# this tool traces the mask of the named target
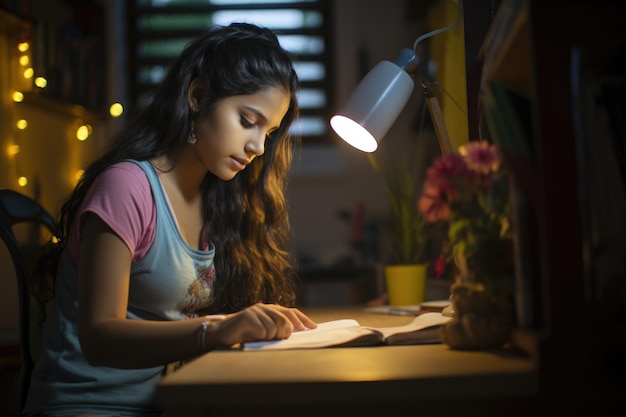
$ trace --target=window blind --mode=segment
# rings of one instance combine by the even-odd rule
[[[226,25],[234,21],[254,23],[275,31],[282,46],[295,56],[295,66],[301,85],[298,94],[300,116],[292,127],[292,133],[302,137],[303,143],[328,141],[328,119],[334,106],[332,102],[333,77],[330,62],[333,55],[329,0],[288,1],[284,0],[262,1],[226,0],[134,0],[127,3],[129,52],[128,59],[130,76],[128,82],[130,105],[133,110],[141,108],[149,99],[154,88],[163,78],[170,64],[188,43],[214,25]]]

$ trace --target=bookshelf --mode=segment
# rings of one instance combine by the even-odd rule
[[[626,364],[619,353],[626,347],[626,270],[622,257],[626,252],[626,225],[623,219],[626,203],[626,141],[623,115],[626,111],[626,78],[623,64],[626,53],[626,2],[590,1],[475,0],[464,4],[466,18],[476,16],[498,3],[497,10],[484,35],[466,32],[466,51],[478,53],[467,57],[469,78],[475,85],[468,85],[468,114],[476,116],[470,123],[470,136],[492,141],[506,148],[504,154],[514,173],[516,192],[516,228],[519,244],[517,281],[523,289],[517,300],[524,313],[514,341],[537,359],[542,396],[548,406],[564,406],[576,414],[623,415],[626,407],[620,393],[626,386]],[[516,138],[524,150],[512,145]]]
[[[0,31],[15,41],[26,40],[32,45],[29,53],[33,70],[32,80],[20,81],[18,86],[24,94],[24,99],[20,104],[84,119],[93,122],[103,118],[106,98],[106,82],[104,9],[98,2],[91,0],[84,1],[70,0],[50,0],[46,1],[0,1]],[[44,77],[48,84],[42,88],[35,86],[36,77]],[[11,62],[16,57],[8,56],[1,58]]]

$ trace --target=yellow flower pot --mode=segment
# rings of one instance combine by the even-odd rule
[[[394,306],[400,306],[417,305],[425,300],[427,271],[427,264],[411,264],[407,265],[390,265],[386,266],[384,271],[388,297],[389,305]]]

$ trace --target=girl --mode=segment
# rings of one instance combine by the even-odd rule
[[[290,230],[284,190],[293,147],[287,130],[298,113],[295,95],[298,81],[289,54],[281,48],[273,32],[249,24],[237,23],[215,28],[188,46],[172,66],[149,106],[124,130],[117,135],[109,150],[89,167],[61,211],[59,221],[63,233],[52,258],[57,265],[53,299],[48,305],[43,351],[33,373],[24,415],[61,416],[78,414],[147,416],[160,414],[152,396],[167,364],[192,358],[214,348],[231,346],[248,341],[286,338],[295,330],[317,327],[315,323],[295,307],[295,266],[287,248]]]

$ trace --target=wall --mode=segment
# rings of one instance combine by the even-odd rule
[[[467,84],[465,70],[465,56],[464,25],[462,17],[454,27],[431,38],[431,44],[430,51],[433,61],[437,63],[436,78],[441,87],[433,89],[439,99],[445,122],[453,148],[456,149],[469,140],[467,108]],[[428,18],[429,28],[434,29],[447,26],[456,21],[459,13],[455,4],[449,0],[437,0],[430,10]]]

